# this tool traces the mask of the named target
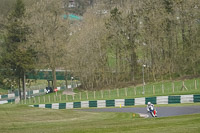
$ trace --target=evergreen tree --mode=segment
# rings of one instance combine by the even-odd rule
[[[5,42],[3,45],[3,50],[1,58],[1,63],[2,73],[6,82],[11,81],[11,83],[15,82],[18,83],[20,98],[21,100],[21,85],[20,80],[21,82],[22,80],[23,84],[24,99],[26,98],[25,94],[26,90],[25,85],[25,74],[33,70],[36,59],[36,53],[27,43],[26,37],[30,32],[28,26],[24,24],[23,20],[25,16],[25,8],[24,4],[22,0],[17,0],[13,10],[8,17],[8,22],[5,29],[6,33],[5,38]]]

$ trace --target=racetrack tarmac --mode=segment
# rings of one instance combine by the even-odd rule
[[[183,107],[156,107],[158,117],[162,117],[175,116],[182,115],[193,114],[200,113],[200,106],[185,106]],[[147,111],[145,107],[132,107],[130,108],[109,108],[93,109],[81,109],[81,111],[98,112],[130,112],[135,113],[146,114],[150,116],[148,117],[152,117],[150,115]]]

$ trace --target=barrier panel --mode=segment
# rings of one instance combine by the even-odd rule
[[[73,102],[69,102],[71,103],[66,103],[66,109],[72,109],[73,107]]]
[[[122,107],[126,105],[124,105],[125,103],[125,99],[115,99],[115,107],[120,107],[121,106]]]
[[[180,101],[180,97],[182,96],[168,96],[168,104],[172,104],[181,103]]]
[[[135,105],[135,99],[125,99],[125,106],[131,106]]]
[[[89,107],[97,107],[97,101],[89,101]]]
[[[181,95],[181,103],[193,103],[194,102],[194,98],[193,95]]]
[[[39,108],[46,108],[46,105],[44,104],[39,104]]]
[[[39,107],[39,105],[32,105],[35,107]]]
[[[81,101],[81,108],[88,108],[89,106],[89,101]]]
[[[66,109],[66,103],[59,103],[59,109]]]
[[[1,99],[4,99],[8,98],[8,95],[1,95]]]
[[[59,109],[59,103],[53,103],[52,105],[52,109]]]
[[[168,96],[158,96],[157,99],[157,104],[168,104]]]
[[[8,94],[8,98],[14,98],[15,96],[15,94]]]
[[[52,108],[52,104],[45,104],[45,108]]]
[[[41,89],[40,88],[39,93],[45,92],[46,89]]]
[[[115,105],[115,100],[106,100],[106,107],[114,107]]]
[[[153,104],[157,104],[157,100],[156,97],[149,97],[145,98],[145,104],[148,104],[146,103],[151,102]]]
[[[145,98],[135,98],[135,105],[145,105]]]
[[[33,94],[39,93],[39,90],[33,90]]]
[[[97,100],[97,107],[100,108],[106,107],[106,101],[104,100]]]
[[[73,107],[74,108],[81,108],[81,102],[74,102]]]
[[[9,102],[8,101],[0,101],[0,104],[4,104]]]
[[[200,102],[200,95],[194,95],[194,102]]]

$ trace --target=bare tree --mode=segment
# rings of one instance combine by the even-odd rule
[[[49,68],[52,70],[53,82],[53,87],[55,88],[57,87],[56,82],[56,69],[62,68],[64,63],[64,58],[67,50],[67,45],[69,37],[69,24],[68,20],[64,20],[62,16],[65,12],[63,11],[62,4],[62,0],[57,1],[51,0],[44,0],[38,2],[32,6],[27,15],[29,15],[29,20],[28,18],[27,23],[31,26],[32,34],[29,38],[29,40],[38,52],[38,55],[40,59],[38,68]]]

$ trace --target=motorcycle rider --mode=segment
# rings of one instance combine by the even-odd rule
[[[151,102],[148,102],[147,105],[147,111],[150,112],[151,107],[155,107],[154,106]]]
[[[154,115],[154,117],[157,117],[157,112],[158,111],[154,110],[154,106],[151,102],[148,102],[147,105],[147,110],[148,112],[153,111]],[[153,110],[151,110],[152,108]]]

